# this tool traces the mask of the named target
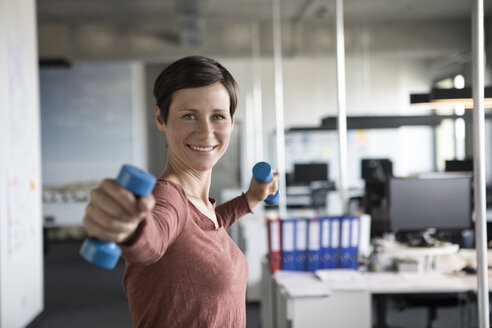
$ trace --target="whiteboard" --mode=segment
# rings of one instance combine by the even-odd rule
[[[40,132],[36,30],[35,15],[35,0],[24,0],[18,1],[0,0],[0,73],[0,138],[0,327],[16,328],[27,326],[43,309],[43,264],[42,241],[40,157]]]

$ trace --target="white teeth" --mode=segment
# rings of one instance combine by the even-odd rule
[[[213,146],[207,147],[201,147],[191,146],[190,144],[190,146],[193,150],[205,152],[210,151],[214,148]]]

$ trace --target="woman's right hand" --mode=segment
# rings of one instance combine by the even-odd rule
[[[99,187],[91,191],[90,198],[83,220],[83,224],[90,236],[119,243],[127,241],[133,235],[140,223],[153,208],[155,204],[155,200],[152,194],[142,197],[137,197],[128,190],[118,185],[114,179],[107,179],[102,181]]]
[[[281,174],[274,169],[273,177],[270,181],[265,183],[261,183],[256,180],[254,176],[251,179],[250,185],[248,190],[246,193],[246,197],[251,210],[267,198],[269,195],[273,195],[277,192],[278,188],[278,181]]]

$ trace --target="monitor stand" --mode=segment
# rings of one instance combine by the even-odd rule
[[[405,235],[405,240],[402,241],[412,247],[431,247],[439,245],[439,240],[432,236],[437,233],[436,229],[432,228],[427,229],[419,232],[411,233]]]

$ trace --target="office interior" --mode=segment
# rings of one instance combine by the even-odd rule
[[[472,2],[453,0],[404,1],[376,0],[278,0],[268,1],[184,0],[168,1],[0,0],[0,148],[0,327],[131,327],[131,320],[121,282],[124,264],[109,272],[91,267],[80,259],[77,251],[86,235],[81,223],[90,192],[105,177],[114,177],[122,163],[130,163],[159,176],[166,162],[165,138],[155,127],[152,88],[155,78],[165,66],[184,55],[199,54],[215,58],[229,70],[238,82],[239,92],[234,131],[228,151],[215,167],[210,195],[223,202],[247,190],[253,165],[260,160],[282,168],[281,183],[287,212],[280,219],[342,215],[345,211],[368,218],[371,226],[362,232],[370,241],[359,255],[359,279],[369,272],[381,273],[378,287],[325,291],[318,288],[323,280],[303,271],[296,280],[318,290],[309,297],[288,292],[293,279],[269,273],[267,223],[279,215],[280,206],[263,206],[231,228],[229,233],[247,258],[250,271],[246,298],[248,327],[478,327],[477,313],[474,197],[473,184],[473,110],[458,102],[443,106],[413,103],[411,95],[430,93],[434,89],[463,90],[473,85]],[[339,154],[336,8],[343,4],[347,139],[345,168],[340,167]],[[487,104],[484,115],[484,148],[487,242],[492,247],[492,112]],[[492,53],[491,2],[484,2],[485,59]],[[405,275],[417,271],[427,286],[402,288],[389,273]],[[441,271],[454,275],[448,286],[429,288]],[[347,198],[340,200],[340,171],[346,169]],[[485,60],[484,86],[492,86],[492,63]],[[395,247],[405,254],[420,252],[411,261],[393,254]],[[279,134],[286,151],[279,155]],[[354,310],[361,315],[352,321]]]

